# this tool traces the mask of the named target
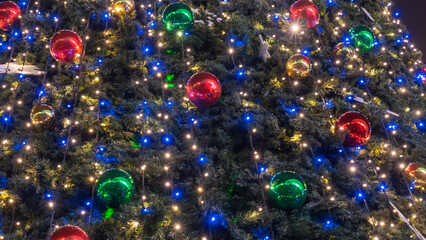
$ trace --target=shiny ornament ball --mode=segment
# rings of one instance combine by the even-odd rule
[[[366,117],[361,114],[357,112],[349,112],[344,114],[338,119],[337,124],[337,132],[344,135],[344,140],[343,145],[352,148],[362,146],[370,139],[371,133],[371,127],[370,123]]]
[[[97,180],[95,186],[96,191],[98,200],[106,207],[115,208],[121,204],[126,203],[130,201],[135,191],[134,181],[130,174],[123,170],[117,169],[110,169],[103,173]]]
[[[277,174],[271,179],[270,186],[270,195],[277,205],[285,209],[290,208],[296,208],[301,206],[305,202],[307,193],[307,187],[302,178],[297,174],[293,172],[288,171],[284,171]]]
[[[408,177],[413,180],[417,183],[423,186],[426,186],[426,164],[418,162],[416,163],[411,163],[406,167],[405,172]]]
[[[73,31],[69,30],[63,30],[53,34],[55,35],[51,38],[50,45],[50,50],[51,54],[58,62],[65,63],[69,63],[80,57],[83,51],[83,42],[79,35]]]
[[[21,13],[20,7],[16,4],[12,2],[8,1],[6,1],[0,3],[0,29],[4,31],[10,31],[12,25],[18,21],[19,20],[19,16]]]
[[[31,123],[34,127],[37,127],[45,129],[52,127],[53,124],[55,120],[55,113],[54,109],[50,106],[45,104],[41,104],[33,108],[30,115]]]
[[[211,107],[217,103],[221,95],[221,85],[219,79],[214,75],[210,73],[205,72],[199,73],[192,76],[188,81],[186,87],[186,93],[191,102],[198,107],[202,108]]]
[[[310,60],[306,57],[300,54],[298,54],[293,56],[287,61],[286,68],[288,76],[293,79],[300,79],[309,76],[312,66]]]
[[[194,23],[194,16],[192,11],[190,7],[185,4],[181,3],[173,3],[169,5],[168,5],[164,11],[162,15],[162,19],[164,27],[167,31],[184,30],[182,31],[188,30],[192,28]]]
[[[318,9],[316,5],[310,0],[299,0],[292,4],[290,8],[290,12],[293,19],[296,20],[302,19],[305,20],[308,28],[313,28],[317,26],[319,22],[320,18],[320,14]]]
[[[64,226],[57,229],[50,235],[49,240],[90,240],[90,239],[86,232],[77,226],[67,225],[68,226]]]
[[[134,4],[133,0],[116,0],[113,5],[114,12],[117,13],[122,13],[130,11],[134,8]]]
[[[360,53],[367,53],[374,45],[374,41],[375,41],[373,32],[367,27],[363,26],[359,26],[352,28],[349,32],[350,42],[353,48],[358,49]]]
[[[334,48],[332,52],[333,60],[334,58],[335,64],[338,60],[341,63],[350,63],[354,61],[356,59],[354,50],[351,45],[349,45],[343,42],[339,43],[334,47]]]

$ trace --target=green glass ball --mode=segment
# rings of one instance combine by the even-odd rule
[[[270,195],[277,205],[285,209],[292,208],[296,208],[301,206],[305,202],[306,198],[307,186],[299,175],[293,172],[288,171],[284,171],[277,174],[271,179],[270,186]]]
[[[367,27],[363,26],[358,26],[351,29],[350,29],[349,33],[350,37],[350,42],[353,48],[357,49],[362,53],[367,53],[374,45],[374,35],[372,31]]]
[[[110,169],[103,173],[97,180],[95,186],[97,197],[100,203],[107,207],[114,208],[118,207],[121,204],[126,203],[130,201],[135,191],[134,181],[130,174],[123,170],[117,169]]]
[[[194,21],[194,16],[192,11],[189,6],[186,5],[182,3],[173,3],[169,5],[168,5],[164,11],[162,15],[162,19],[163,23],[164,26],[167,31],[183,30],[188,30],[193,27]]]

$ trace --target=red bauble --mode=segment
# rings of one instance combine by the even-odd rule
[[[193,75],[188,81],[186,87],[186,92],[187,96],[193,104],[201,108],[209,107],[215,105],[219,99],[221,95],[221,85],[219,79],[214,75],[210,73],[205,72]]]
[[[87,233],[77,226],[68,225],[59,228],[52,233],[49,238],[49,240],[90,240],[89,235],[88,237]]]
[[[309,28],[313,28],[318,25],[320,17],[320,14],[318,9],[316,5],[310,0],[297,0],[290,8],[290,12],[293,19],[297,20],[302,19],[306,20],[307,27]]]
[[[16,22],[18,20],[19,16],[21,13],[21,11],[18,5],[12,2],[8,1],[4,2],[0,2],[0,29],[4,31],[9,31],[12,24]]]
[[[55,35],[51,38],[50,47],[50,51],[52,55],[58,62],[65,63],[69,63],[80,57],[83,51],[83,44],[82,40],[78,34],[73,31],[69,30],[63,30],[53,34]]]
[[[367,118],[361,114],[357,112],[349,112],[344,114],[338,119],[337,124],[337,131],[345,133],[344,142],[343,144],[347,147],[356,147],[364,145],[370,138],[371,134],[371,126]]]

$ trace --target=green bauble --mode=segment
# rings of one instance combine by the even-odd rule
[[[306,193],[307,189],[306,185],[300,176],[293,172],[288,171],[284,171],[277,174],[271,179],[270,186],[270,195],[276,203],[276,204],[285,209],[292,208],[296,208],[301,206],[305,202],[306,198]]]
[[[367,27],[363,26],[358,26],[353,28],[349,30],[349,32],[351,44],[353,48],[358,49],[360,53],[367,53],[374,45],[374,35],[372,31]]]
[[[97,180],[95,186],[97,197],[98,199],[104,206],[112,208],[118,207],[121,204],[129,202],[135,191],[134,182],[133,178],[126,171],[118,169],[110,169],[103,173]]]
[[[186,31],[184,30],[188,30],[193,27],[194,21],[194,16],[192,11],[189,6],[186,5],[182,3],[173,3],[169,5],[168,5],[164,11],[162,15],[163,24],[166,30],[170,31],[181,30]]]

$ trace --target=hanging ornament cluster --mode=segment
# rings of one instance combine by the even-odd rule
[[[354,50],[351,45],[341,42],[342,43],[338,43],[334,48],[332,52],[333,59],[335,63],[338,61],[341,63],[349,63],[353,62],[356,58]]]
[[[135,191],[134,181],[130,174],[123,170],[117,169],[111,169],[104,172],[97,180],[95,184],[95,188],[99,202],[106,207],[115,208],[121,204],[129,202]]]
[[[293,56],[287,61],[286,66],[286,70],[289,77],[293,79],[300,79],[309,76],[312,66],[310,61],[307,57],[300,54],[298,54]]]
[[[192,28],[194,23],[194,16],[192,11],[190,7],[185,4],[177,2],[178,3],[173,3],[167,6],[164,11],[162,15],[162,19],[164,27],[167,31],[184,30],[182,31],[188,30]]]
[[[375,41],[373,32],[367,27],[363,26],[358,26],[351,29],[350,28],[349,34],[350,42],[353,48],[357,49],[361,53],[366,53],[370,51],[370,50],[374,45],[374,41]]]
[[[320,14],[318,9],[316,5],[310,0],[299,0],[297,1],[291,5],[290,9],[291,17],[295,20],[299,20],[301,19],[305,20],[308,28],[313,28],[317,26],[319,22],[320,18]]]
[[[188,80],[186,87],[186,94],[190,101],[195,105],[200,108],[205,108],[210,107],[216,104],[220,98],[221,94],[221,85],[219,79],[215,75],[206,72],[202,72],[194,75]]]
[[[50,50],[51,54],[58,62],[65,63],[69,63],[80,57],[83,51],[83,42],[79,35],[73,31],[69,30],[61,30],[53,35],[50,42]]]
[[[405,172],[408,177],[416,182],[419,186],[426,187],[426,164],[418,162],[416,163],[411,163],[406,167]]]
[[[66,225],[68,226],[64,226],[57,229],[50,235],[49,240],[90,240],[90,239],[86,232],[80,228],[76,226],[70,225]]]
[[[271,179],[270,186],[270,195],[276,204],[285,209],[291,208],[290,209],[299,207],[305,202],[307,193],[307,187],[302,178],[297,174],[293,172],[289,171],[285,171],[277,174]]]
[[[116,0],[113,5],[114,13],[122,13],[130,11],[133,9],[134,9],[134,4],[133,0]]]
[[[342,115],[341,115],[337,122],[337,128],[338,133],[344,135],[344,140],[343,145],[350,148],[362,146],[370,139],[371,133],[371,127],[370,123],[366,117],[361,114],[357,112],[348,112]]]
[[[44,129],[48,129],[52,127],[54,123],[55,119],[55,113],[54,109],[50,106],[45,104],[41,104],[33,108],[30,115],[31,123],[34,127],[36,127]]]
[[[4,31],[10,31],[12,25],[18,21],[21,13],[20,7],[16,4],[10,1],[0,2],[0,29]]]

